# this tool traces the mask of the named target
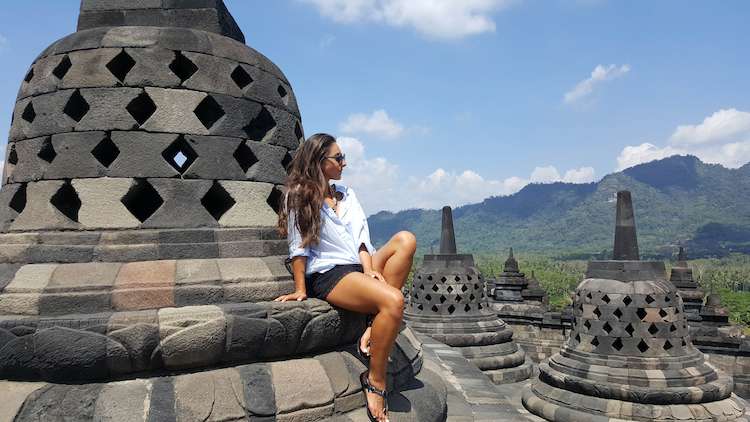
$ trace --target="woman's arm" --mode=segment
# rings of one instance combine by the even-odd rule
[[[305,273],[307,260],[307,256],[297,256],[292,259],[291,263],[295,287],[295,292],[291,294],[279,296],[275,301],[283,302],[290,301],[301,301],[307,299],[305,280]]]
[[[367,248],[364,244],[360,244],[359,251],[359,256],[361,264],[363,268],[364,273],[367,274],[373,271],[372,262],[372,257],[369,252]]]

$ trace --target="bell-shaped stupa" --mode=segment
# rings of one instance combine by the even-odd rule
[[[410,327],[437,340],[460,350],[466,358],[497,383],[513,382],[525,379],[531,375],[532,367],[524,352],[512,339],[513,331],[488,307],[483,277],[475,266],[472,254],[457,254],[451,207],[444,207],[442,217],[441,248],[439,254],[425,255],[422,267],[415,272],[404,317]]]
[[[733,394],[733,378],[716,370],[692,344],[682,301],[675,287],[667,281],[664,263],[640,261],[630,192],[618,192],[614,257],[612,261],[593,261],[589,263],[586,278],[577,288],[574,299],[575,325],[561,351],[540,367],[539,379],[528,386],[523,396],[523,404],[533,413],[551,421],[596,421],[619,420],[658,421],[718,421],[745,420],[745,402]]]
[[[703,305],[705,295],[698,283],[694,280],[692,268],[689,267],[687,260],[687,255],[684,248],[680,246],[678,254],[677,261],[670,271],[670,280],[676,287],[683,301],[685,311],[690,322],[700,321],[700,312]]]
[[[269,59],[244,44],[244,35],[221,0],[82,0],[78,31],[52,44],[32,64],[22,82],[14,110],[0,197],[0,420],[316,420],[363,415],[364,407],[358,376],[366,367],[347,351],[364,329],[364,317],[336,310],[320,300],[281,304],[270,300],[293,289],[293,281],[283,264],[288,245],[274,230],[286,165],[304,137],[299,112],[290,82]],[[411,386],[397,397],[411,405],[394,409],[393,419],[441,420],[445,414],[445,396],[441,381],[422,368],[421,345],[407,328],[399,336],[389,369],[391,387]]]

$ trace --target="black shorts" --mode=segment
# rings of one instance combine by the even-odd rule
[[[325,300],[328,295],[343,277],[353,272],[363,272],[363,267],[359,264],[350,264],[348,265],[337,265],[333,268],[323,273],[314,273],[306,276],[305,280],[307,296],[313,298]]]

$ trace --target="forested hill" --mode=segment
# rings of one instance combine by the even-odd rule
[[[750,163],[738,169],[728,169],[720,165],[707,164],[692,156],[675,156],[637,166],[607,176],[597,183],[583,184],[558,183],[529,185],[513,195],[489,198],[480,203],[463,206],[454,210],[455,227],[459,251],[495,253],[511,246],[520,251],[549,254],[553,256],[586,258],[597,255],[605,256],[611,250],[614,230],[614,200],[617,190],[631,190],[634,201],[639,241],[642,253],[647,256],[671,256],[675,245],[681,242],[687,244],[691,257],[725,255],[731,252],[750,253]],[[420,254],[439,246],[440,210],[407,210],[398,213],[382,212],[368,217],[373,241],[380,246],[394,233],[400,230],[410,230],[417,235]]]

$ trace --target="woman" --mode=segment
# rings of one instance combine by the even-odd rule
[[[366,217],[352,189],[341,185],[330,185],[330,180],[339,180],[346,165],[345,156],[332,136],[325,134],[315,134],[301,145],[290,165],[286,184],[287,190],[286,203],[280,212],[279,231],[288,237],[291,262],[296,292],[275,299],[279,301],[305,300],[308,296],[322,299],[340,308],[374,316],[371,327],[367,328],[358,345],[361,354],[369,354],[369,369],[360,376],[367,404],[368,415],[372,421],[387,421],[386,384],[386,373],[388,357],[401,325],[404,300],[401,290],[411,267],[417,241],[410,232],[399,232],[385,246],[376,252],[371,244]]]

